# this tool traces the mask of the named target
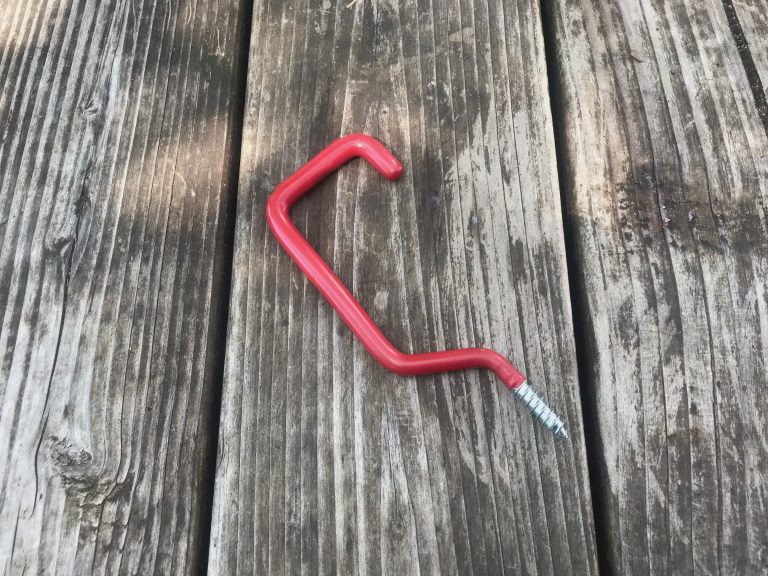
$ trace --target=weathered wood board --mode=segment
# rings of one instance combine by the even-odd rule
[[[575,289],[580,295],[576,317],[583,330],[585,381],[591,400],[585,410],[596,413],[597,481],[603,491],[596,516],[599,537],[606,545],[607,566],[618,574],[764,574],[768,561],[768,237],[768,140],[721,1],[698,2],[641,0],[637,2],[547,0],[546,10],[556,47],[556,130],[562,142],[563,187],[575,255]]]
[[[726,11],[733,7],[733,13],[737,18],[737,25],[743,34],[746,46],[765,87],[768,82],[768,6],[764,0],[725,0]]]
[[[764,0],[724,0],[724,5],[739,52],[755,99],[758,112],[764,126],[768,131],[768,2]]]
[[[234,57],[237,51],[238,2],[62,1],[0,2],[0,455],[0,570],[3,574],[92,572],[177,573],[193,571],[205,563],[210,495],[210,436],[216,340],[223,338],[222,269],[218,257],[224,246],[226,188],[232,172]]]
[[[597,572],[553,141],[538,3],[529,1],[380,1],[256,2],[253,20],[225,375],[209,567],[212,574],[257,573],[588,574]],[[396,344],[408,352],[480,344],[505,351],[567,420],[572,441],[556,441],[520,408],[512,394],[487,373],[470,372],[414,379],[394,376],[375,363],[276,243],[265,223],[266,200],[273,187],[340,134],[363,131],[381,139],[405,164],[404,178],[388,184],[362,161],[347,166],[294,209],[295,222]]]

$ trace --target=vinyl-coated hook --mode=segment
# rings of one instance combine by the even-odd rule
[[[402,174],[403,168],[399,161],[380,143],[372,137],[361,134],[351,134],[333,142],[298,170],[277,186],[267,203],[267,220],[271,230],[281,245],[344,321],[375,359],[388,369],[401,375],[420,375],[474,368],[485,368],[493,371],[503,383],[513,390],[532,414],[557,435],[568,438],[563,422],[527,384],[524,376],[512,366],[508,360],[495,351],[482,348],[468,348],[426,353],[408,354],[401,352],[390,342],[355,298],[291,222],[289,209],[301,198],[327,177],[353,158],[363,157],[389,180],[397,180]]]

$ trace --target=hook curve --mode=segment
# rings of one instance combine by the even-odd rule
[[[367,349],[385,368],[402,375],[420,375],[473,368],[491,369],[509,388],[516,389],[525,383],[525,377],[512,366],[508,360],[495,351],[483,348],[467,348],[426,353],[406,354],[397,349],[386,337],[351,293],[290,221],[290,207],[327,177],[353,158],[363,157],[389,180],[396,180],[402,175],[403,166],[378,140],[363,134],[351,134],[334,141],[298,170],[277,186],[267,203],[267,221],[277,240]]]

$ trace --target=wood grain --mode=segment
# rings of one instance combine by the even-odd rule
[[[738,17],[740,26],[749,49],[764,84],[768,83],[768,6],[764,0],[733,0],[732,4]],[[731,3],[726,0],[726,7]]]
[[[738,50],[754,95],[757,109],[764,126],[768,132],[768,2],[764,0],[723,0],[724,5]]]
[[[45,573],[177,573],[194,571],[205,560],[205,458],[209,435],[215,338],[220,329],[223,228],[231,159],[233,77],[238,8],[237,2],[168,2],[109,0],[0,2],[0,455],[0,571],[4,574]]]
[[[467,0],[257,2],[253,20],[224,389],[209,568],[211,573],[586,574],[597,572],[555,163],[539,12],[536,1]],[[406,166],[402,180],[388,184],[361,160],[346,167],[293,210],[297,225],[397,345],[408,352],[481,344],[501,349],[528,374],[531,383],[564,414],[573,441],[560,443],[534,423],[511,394],[488,373],[475,371],[415,379],[394,376],[375,363],[269,234],[264,215],[267,196],[276,185],[336,137],[353,131],[370,133],[387,144]]]
[[[611,571],[622,574],[764,574],[768,561],[768,367],[768,213],[768,140],[721,1],[696,2],[644,0],[620,3],[582,0],[547,0],[545,10],[556,50],[557,132],[562,142],[563,187],[573,240],[576,288],[581,295],[577,317],[583,330],[585,381],[597,420],[598,481],[604,486],[597,520]]]

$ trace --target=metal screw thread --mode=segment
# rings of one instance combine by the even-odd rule
[[[525,382],[518,387],[512,390],[523,403],[526,409],[549,430],[559,437],[569,438],[564,423],[539,395]]]

